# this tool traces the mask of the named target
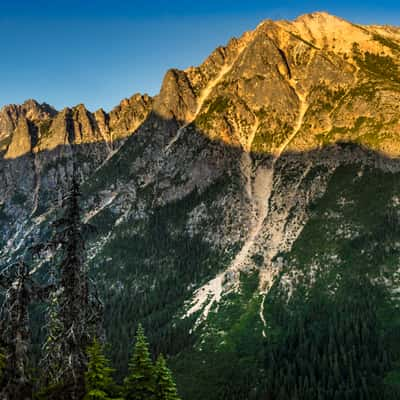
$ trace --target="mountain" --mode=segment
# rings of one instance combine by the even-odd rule
[[[199,67],[167,71],[158,96],[134,95],[108,114],[101,110],[91,113],[82,105],[60,111],[31,100],[20,106],[6,106],[0,113],[0,177],[4,183],[0,188],[0,253],[7,261],[18,257],[29,243],[47,235],[53,211],[66,188],[73,155],[77,158],[83,183],[84,219],[98,228],[88,238],[87,261],[105,299],[107,340],[112,344],[112,360],[121,371],[127,365],[128,347],[138,321],[144,324],[154,351],[168,353],[183,399],[252,399],[373,398],[398,388],[400,350],[398,308],[399,304],[400,208],[400,27],[357,25],[321,11],[289,21],[263,21],[257,28],[215,50]]]

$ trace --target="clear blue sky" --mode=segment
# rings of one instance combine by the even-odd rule
[[[109,110],[123,98],[138,92],[153,94],[158,92],[164,73],[170,67],[183,68],[198,64],[216,47],[227,42],[230,37],[240,35],[243,31],[253,29],[262,19],[291,19],[301,14],[313,11],[327,11],[359,23],[385,23],[400,26],[400,2],[384,0],[343,1],[259,0],[148,0],[141,1],[96,0],[0,0],[0,107],[9,103],[19,103],[29,98],[45,101],[60,109],[83,102],[92,110],[102,107]]]

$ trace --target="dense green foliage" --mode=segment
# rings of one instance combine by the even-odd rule
[[[154,366],[150,355],[148,342],[141,325],[139,324],[135,341],[134,349],[129,366],[129,375],[125,378],[123,387],[119,387],[115,382],[112,375],[116,371],[110,366],[110,362],[104,354],[104,346],[95,338],[93,342],[87,349],[88,362],[87,369],[85,373],[85,392],[82,400],[180,400],[174,380],[171,372],[168,368],[164,357],[160,354]],[[70,386],[61,381],[59,384],[40,387],[35,396],[36,400],[47,400],[70,399],[69,394]]]
[[[279,310],[276,314],[280,334],[276,339],[276,343],[267,342],[265,380],[267,399],[290,400],[305,399],[309,400],[330,399],[381,399],[386,389],[386,399],[389,393],[384,384],[385,374],[391,369],[395,355],[391,353],[387,341],[388,337],[378,318],[379,308],[385,298],[385,294],[380,287],[372,284],[366,279],[344,279],[332,297],[326,287],[314,287],[305,299],[305,291],[298,288],[296,296],[289,301],[287,308],[277,303],[283,299],[278,297],[275,305]]]
[[[124,393],[126,400],[155,400],[156,388],[154,367],[150,356],[148,344],[144,332],[143,328],[140,324],[137,330],[136,341],[131,359],[129,365],[129,373],[124,382]]]
[[[137,331],[134,349],[129,365],[129,373],[124,382],[124,399],[129,400],[179,400],[175,383],[171,373],[166,364],[164,357],[160,354],[154,366],[150,356],[149,347],[142,325],[139,324]]]
[[[218,220],[219,209],[211,206],[221,192],[226,192],[232,184],[228,177],[222,177],[201,194],[195,191],[185,198],[154,209],[147,220],[139,222],[129,220],[113,227],[113,236],[102,249],[101,253],[91,261],[93,270],[101,270],[102,274],[99,280],[105,305],[105,326],[110,346],[110,357],[118,372],[118,379],[127,374],[128,354],[126,350],[137,327],[130,321],[141,321],[148,334],[152,355],[163,354],[174,355],[193,344],[196,338],[188,332],[193,326],[194,320],[189,318],[184,320],[176,319],[176,314],[190,294],[194,281],[198,284],[207,280],[226,266],[235,250],[228,247],[224,253],[210,247],[199,234],[189,236],[184,228],[189,214],[193,208],[203,203],[208,209],[210,221]],[[93,218],[92,223],[102,229],[102,221]]]
[[[201,346],[193,348],[187,348],[177,357],[171,360],[173,369],[182,398],[190,400],[220,400],[261,399],[260,373],[264,367],[264,355],[262,325],[259,315],[260,297],[257,291],[258,285],[258,273],[254,271],[248,274],[242,274],[240,280],[240,292],[228,294],[219,305],[217,313],[210,313],[208,321],[203,327],[203,334]]]
[[[155,365],[156,389],[156,394],[157,400],[179,400],[177,389],[170,370],[168,368],[165,359],[163,355],[159,355]]]
[[[96,338],[87,351],[88,357],[88,369],[85,375],[85,382],[86,394],[83,400],[109,400],[113,398],[112,395],[115,389],[115,385],[112,378],[113,369],[109,366],[109,362],[103,353],[103,349],[102,346]]]

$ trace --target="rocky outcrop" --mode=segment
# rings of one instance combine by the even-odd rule
[[[63,146],[73,144],[106,143],[111,147],[118,147],[118,143],[132,135],[148,115],[152,106],[152,100],[149,96],[136,94],[129,99],[124,100],[108,114],[101,109],[93,113],[89,112],[82,103],[72,108],[67,108],[58,112],[45,103],[40,104],[33,100],[29,100],[21,105],[12,105],[4,107],[0,112],[0,151],[7,151],[6,157],[20,156],[32,152],[51,151],[59,146]],[[21,131],[16,133],[20,120],[26,121],[30,126],[32,138],[31,142],[32,146],[21,145]]]
[[[104,130],[99,129],[106,136],[108,131],[112,141],[117,141],[128,137],[135,132],[140,125],[145,121],[151,109],[152,109],[153,100],[149,95],[134,94],[131,98],[122,100],[120,104],[112,110],[103,123],[109,126]],[[99,127],[102,124],[100,116],[100,121],[98,120]]]
[[[11,146],[14,148],[9,155],[14,153],[19,155],[24,154],[23,151],[29,152],[33,147],[24,145],[22,150],[15,150],[19,147],[18,142],[21,138],[21,132],[13,138],[13,133],[17,128],[21,120],[25,120],[35,131],[34,125],[53,117],[57,114],[56,110],[45,103],[40,104],[34,100],[28,100],[21,105],[12,105],[3,107],[0,111],[0,153],[6,151],[11,142],[15,139],[17,141]],[[32,144],[34,144],[34,140],[32,140]]]
[[[15,129],[12,134],[11,142],[8,146],[7,151],[4,157],[7,159],[17,158],[30,153],[32,149],[34,140],[34,134],[30,128],[29,121],[24,117],[19,117]]]

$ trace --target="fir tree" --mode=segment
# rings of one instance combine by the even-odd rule
[[[92,345],[87,349],[88,361],[88,369],[85,375],[85,380],[86,394],[83,400],[110,400],[114,397],[111,397],[115,385],[111,376],[114,371],[109,365],[109,362],[103,353],[103,348],[97,339],[95,339]]]
[[[129,363],[129,374],[124,383],[125,400],[156,400],[155,393],[155,372],[150,355],[149,348],[144,332],[143,327],[139,324],[137,331],[135,344],[133,354]]]
[[[155,367],[156,391],[156,400],[179,400],[179,398],[174,380],[171,372],[167,366],[165,359],[161,353],[158,358]]]

